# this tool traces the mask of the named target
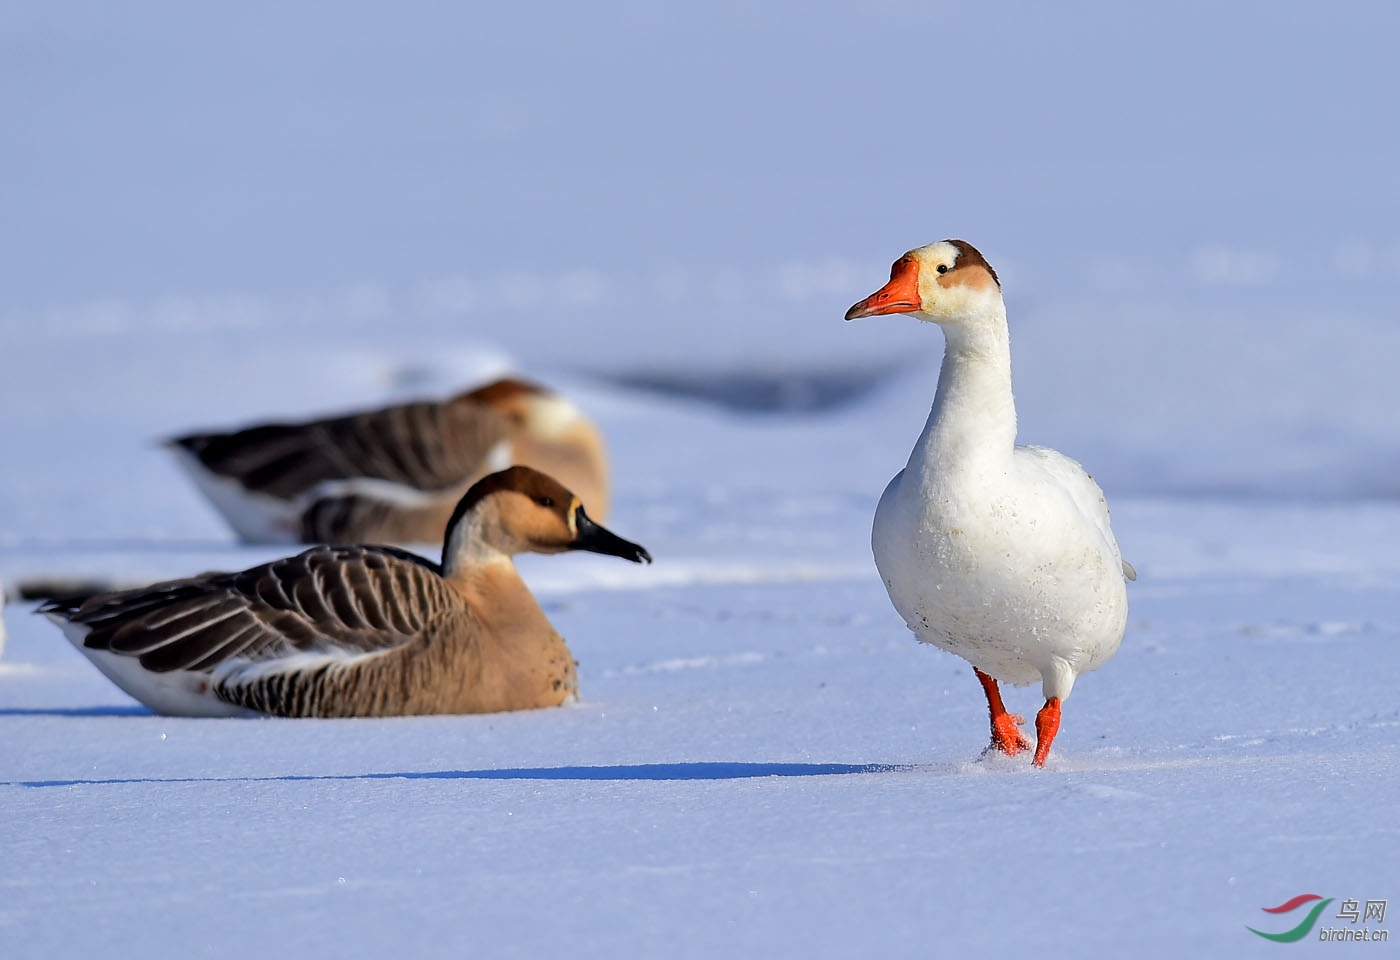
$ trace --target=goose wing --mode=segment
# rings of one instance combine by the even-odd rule
[[[1125,580],[1132,581],[1136,579],[1136,573],[1132,565],[1122,558],[1110,522],[1110,511],[1103,491],[1079,462],[1051,448],[1029,445],[1016,447],[1016,453],[1041,470],[1065,490],[1078,510],[1094,527],[1119,557]]]
[[[464,489],[460,487],[441,495],[429,495],[413,503],[379,498],[369,491],[327,496],[313,500],[302,510],[300,520],[300,539],[307,543],[420,543],[441,542],[447,522]]]
[[[138,659],[144,669],[159,673],[181,670],[209,673],[219,679],[233,673],[258,675],[308,667],[316,662],[345,661],[387,653],[420,637],[452,603],[433,562],[389,547],[320,547],[238,573],[212,573],[138,589],[45,604],[39,612],[89,628],[82,645]]]
[[[369,479],[418,490],[441,490],[456,487],[473,478],[485,465],[494,448],[509,435],[509,421],[483,404],[463,396],[444,403],[424,402],[405,404],[307,423],[261,425],[230,433],[192,434],[173,439],[169,444],[185,449],[213,473],[236,480],[243,488],[281,499],[293,499],[331,481]]]

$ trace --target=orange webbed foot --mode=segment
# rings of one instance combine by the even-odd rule
[[[996,680],[979,669],[974,668],[974,672],[982,686],[987,697],[991,724],[991,744],[988,750],[998,750],[1012,756],[1031,746],[1018,727],[1026,721],[1022,716],[1009,714],[1004,707]]]
[[[1036,719],[1037,741],[1033,764],[1043,768],[1050,751],[1052,743],[1059,729],[1061,714],[1061,701],[1057,698],[1050,698],[1038,713]]]
[[[991,723],[992,728],[991,747],[1012,756],[1024,749],[1029,749],[1030,743],[1020,729],[1020,725],[1026,722],[1024,717],[1003,712],[999,715],[993,717]]]

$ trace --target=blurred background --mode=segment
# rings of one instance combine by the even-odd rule
[[[774,485],[796,472],[871,503],[906,456],[928,409],[943,344],[937,330],[898,317],[843,324],[844,308],[884,283],[890,262],[908,248],[948,236],[971,240],[1000,271],[1009,305],[1022,441],[1052,444],[1085,461],[1113,496],[1392,497],[1400,492],[1396,299],[1400,289],[1400,135],[1395,124],[1400,7],[1389,3],[966,4],[949,2],[361,4],[74,3],[0,5],[0,223],[0,529],[12,545],[61,523],[171,535],[223,529],[150,445],[162,434],[448,391],[510,366],[575,392],[612,435],[620,496],[692,481],[718,496],[762,473]],[[138,487],[119,509],[91,491]]]

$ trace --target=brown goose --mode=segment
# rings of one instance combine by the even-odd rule
[[[252,542],[435,543],[463,492],[483,475],[514,463],[532,466],[556,478],[576,492],[594,516],[605,521],[608,509],[608,465],[597,427],[565,398],[536,385],[509,378],[444,400],[409,403],[310,422],[265,424],[227,433],[189,434],[166,442],[184,468],[242,539]]]
[[[118,686],[151,709],[174,716],[225,716],[254,713],[293,717],[334,717],[487,712],[557,706],[578,692],[574,658],[517,573],[511,558],[515,553],[584,550],[650,563],[648,551],[592,522],[577,497],[555,480],[529,467],[517,466],[482,478],[461,498],[445,530],[441,564],[389,546],[322,546],[238,573],[214,573],[81,599],[52,601],[39,608]]]

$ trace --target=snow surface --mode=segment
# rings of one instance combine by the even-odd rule
[[[1387,896],[1397,880],[1400,726],[1393,681],[1400,664],[1395,594],[1400,565],[1383,545],[1400,535],[1400,508],[1381,506],[1317,508],[1132,501],[1119,506],[1120,532],[1141,560],[1129,636],[1117,658],[1078,685],[1048,769],[1034,772],[1025,759],[977,759],[987,737],[985,707],[967,664],[914,643],[869,572],[705,563],[652,520],[625,525],[652,529],[660,584],[642,572],[604,585],[566,558],[537,566],[548,611],[580,659],[583,701],[572,708],[505,715],[368,721],[213,721],[158,718],[133,705],[39,618],[13,617],[12,650],[0,673],[3,930],[22,955],[184,954],[541,955],[561,950],[582,955],[958,955],[982,946],[1054,956],[1130,948],[1144,956],[1235,955],[1275,949],[1242,929],[1272,919],[1258,911],[1303,891],[1367,898]],[[1035,691],[1010,691],[1014,710],[1038,707]]]
[[[566,390],[605,427],[618,481],[611,527],[657,556],[647,569],[600,557],[525,558],[520,566],[581,663],[579,705],[524,714],[369,721],[173,720],[137,707],[12,595],[0,676],[0,956],[663,956],[1266,955],[1284,949],[1244,930],[1287,925],[1259,910],[1304,892],[1366,900],[1400,896],[1400,726],[1399,377],[1400,209],[1394,5],[1176,5],[1159,11],[1084,2],[993,11],[895,1],[856,5],[426,5],[388,17],[371,4],[273,5],[238,15],[182,4],[9,4],[0,10],[0,106],[8,132],[0,168],[0,581],[91,576],[131,583],[266,560],[279,551],[239,546],[156,442],[176,431],[323,412],[450,390],[512,368]],[[1008,293],[1022,438],[1081,458],[1107,490],[1120,543],[1139,573],[1121,653],[1076,686],[1048,769],[981,754],[986,705],[966,663],[913,642],[876,579],[867,541],[875,500],[918,436],[936,381],[939,333],[899,317],[840,323],[908,246],[965,235],[996,264]],[[1012,709],[1033,713],[1039,691],[1011,690]]]

